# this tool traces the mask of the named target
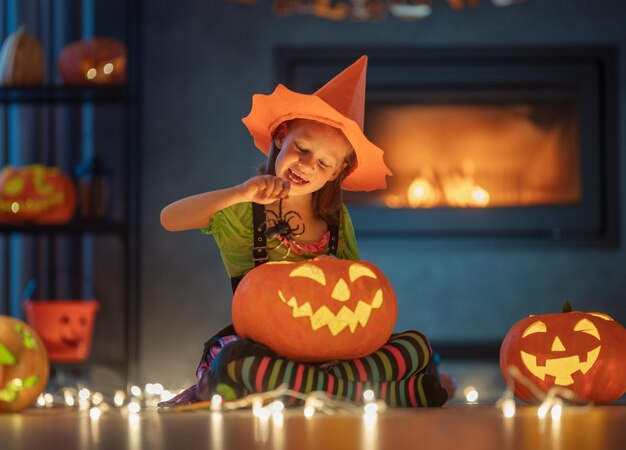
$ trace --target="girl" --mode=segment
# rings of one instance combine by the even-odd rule
[[[161,213],[161,223],[167,230],[176,231],[198,228],[214,236],[234,289],[242,277],[255,266],[272,259],[295,261],[329,255],[347,259],[359,259],[353,228],[347,210],[341,200],[341,189],[369,191],[386,187],[385,177],[390,174],[382,158],[382,151],[367,139],[362,132],[367,58],[363,56],[312,95],[300,94],[279,85],[270,96],[254,95],[251,113],[243,120],[254,138],[256,146],[268,156],[267,162],[258,170],[261,174],[231,188],[204,193],[180,200],[166,207]],[[365,388],[373,389],[392,406],[440,406],[448,399],[430,362],[432,353],[426,337],[414,331],[393,335],[390,341],[374,354],[356,360],[331,362],[324,364],[304,364],[282,358],[264,346],[236,336],[234,328],[230,325],[208,341],[196,373],[197,383],[162,406],[172,406],[207,399],[215,392],[230,400],[250,392],[274,389],[282,382],[305,393],[322,388],[333,395],[358,401]],[[288,218],[288,230],[267,229],[281,217]]]

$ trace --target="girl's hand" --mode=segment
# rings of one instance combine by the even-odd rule
[[[259,175],[248,180],[241,185],[243,195],[246,200],[260,204],[270,204],[280,199],[287,197],[290,189],[290,184],[287,180],[271,175]]]

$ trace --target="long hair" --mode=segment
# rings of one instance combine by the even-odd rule
[[[343,161],[346,165],[335,179],[327,182],[324,186],[317,191],[313,193],[313,201],[314,209],[320,218],[330,224],[338,224],[340,212],[343,203],[342,196],[341,185],[343,181],[357,166],[357,160],[355,151],[351,148]],[[257,172],[262,175],[276,175],[275,168],[275,164],[278,154],[281,149],[276,147],[273,138],[266,161],[257,167]]]

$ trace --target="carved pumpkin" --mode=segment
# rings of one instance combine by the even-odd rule
[[[45,66],[42,48],[37,38],[27,33],[23,25],[14,33],[9,35],[5,40],[0,51],[0,83],[4,86],[16,86],[39,85],[43,83],[45,75]]]
[[[563,313],[532,316],[521,320],[512,327],[503,341],[500,352],[500,368],[506,380],[509,366],[516,366],[524,376],[528,378],[544,392],[555,386],[561,386],[572,391],[585,401],[600,403],[609,403],[626,394],[626,329],[606,314],[595,312],[572,312],[567,303]],[[520,399],[527,402],[538,401],[529,389],[522,384],[516,382],[515,395]]]
[[[48,359],[45,348],[41,340],[31,327],[19,320],[8,316],[0,316],[0,412],[12,412],[19,411],[31,405],[45,388],[49,374],[49,368]]]
[[[301,361],[322,361],[363,357],[374,352],[387,342],[393,330],[397,314],[397,301],[390,283],[379,269],[369,262],[344,260],[330,257],[298,262],[270,262],[254,268],[241,281],[234,295],[232,308],[233,322],[237,334],[266,345],[282,356]]]
[[[0,172],[0,221],[14,223],[30,222],[44,224],[64,223],[70,220],[76,207],[76,193],[74,185],[71,180],[58,169],[37,164],[16,168],[7,165]]]
[[[54,362],[77,362],[85,360],[89,355],[91,346],[96,313],[99,307],[98,302],[94,300],[84,301],[54,301],[28,300],[23,303],[28,321],[39,334],[46,347],[50,360]]]
[[[60,75],[64,83],[68,85],[103,84],[123,84],[126,80],[126,67],[127,61],[125,44],[117,39],[102,37],[96,37],[92,39],[73,42],[64,47],[59,57],[58,66]]]

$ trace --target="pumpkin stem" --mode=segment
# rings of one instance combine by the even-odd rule
[[[572,311],[572,308],[570,302],[567,300],[565,300],[563,304],[562,309],[563,313],[567,313]]]

